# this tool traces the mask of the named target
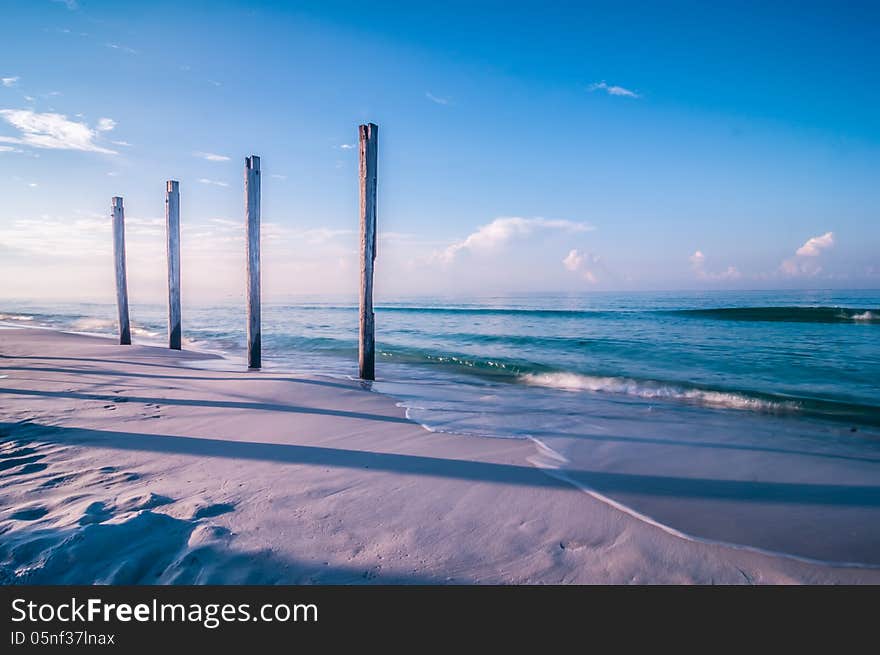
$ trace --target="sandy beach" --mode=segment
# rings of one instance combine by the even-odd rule
[[[145,346],[119,346],[109,339],[34,329],[0,329],[0,582],[33,584],[454,583],[880,583],[880,568],[836,566],[683,538],[585,492],[564,479],[589,480],[581,471],[548,473],[535,466],[542,454],[529,440],[475,438],[429,432],[408,419],[394,400],[347,380],[258,372],[228,372],[196,367],[214,356]],[[854,507],[877,512],[877,487],[861,485],[850,489]],[[772,489],[754,503],[757,511],[773,503]],[[834,491],[839,499],[848,493],[843,481]],[[674,502],[668,494],[657,502]]]

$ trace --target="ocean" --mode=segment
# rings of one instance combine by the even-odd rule
[[[538,446],[534,464],[551,470],[602,471],[687,478],[690,463],[675,454],[701,452],[700,470],[715,470],[717,479],[760,480],[764,468],[805,458],[823,463],[844,459],[860,463],[874,480],[880,458],[880,291],[757,291],[749,292],[672,292],[513,296],[462,299],[424,298],[376,303],[377,379],[372,388],[396,398],[411,418],[432,431],[484,437],[532,439]],[[263,303],[263,360],[265,369],[353,377],[357,374],[357,306],[353,303]],[[224,354],[223,367],[244,368],[245,316],[243,304],[183,307],[185,346]],[[114,304],[0,303],[0,323],[48,327],[95,334],[115,334]],[[135,343],[165,343],[165,307],[135,304],[131,307]],[[634,512],[642,512],[678,529],[687,529],[687,519],[629,488],[619,493]],[[598,490],[618,498],[613,479],[608,478],[608,488]],[[710,535],[728,538],[723,527]],[[805,555],[821,557],[822,552],[808,549]]]

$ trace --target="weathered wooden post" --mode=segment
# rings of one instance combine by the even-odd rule
[[[362,379],[375,380],[375,330],[373,304],[373,277],[376,248],[377,215],[376,208],[377,186],[377,150],[378,128],[375,124],[359,125],[359,171],[360,193],[360,274],[359,361],[359,374]]]
[[[112,197],[112,222],[117,298],[119,339],[120,345],[131,345],[131,337],[128,302],[125,249],[124,220],[123,197]]]
[[[246,158],[245,165],[246,226],[247,234],[247,319],[248,367],[254,369],[261,368],[261,290],[260,261],[260,157],[252,155]]]
[[[181,328],[180,268],[180,236],[179,213],[179,181],[168,180],[166,184],[166,199],[165,204],[166,218],[168,280],[169,305],[168,314],[168,330],[169,348],[180,350],[182,337]]]

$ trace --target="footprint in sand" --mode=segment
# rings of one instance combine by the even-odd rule
[[[17,457],[10,457],[0,460],[0,471],[6,470],[21,465],[28,464],[38,461],[44,457],[44,455],[27,455],[29,456]]]
[[[94,523],[100,523],[110,518],[113,514],[103,502],[95,501],[87,507],[83,515],[79,520],[79,525],[86,525]]]
[[[10,515],[11,519],[26,521],[33,521],[43,517],[48,513],[48,509],[43,506],[34,506],[32,507],[24,508],[17,511]]]
[[[218,516],[226,513],[231,512],[235,509],[235,505],[228,503],[218,503],[199,508],[193,515],[193,519],[208,518]]]
[[[48,464],[38,463],[32,463],[26,465],[16,472],[9,475],[25,475],[33,473],[40,472],[48,468]]]

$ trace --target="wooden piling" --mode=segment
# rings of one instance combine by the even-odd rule
[[[165,203],[167,247],[168,282],[168,330],[169,348],[180,350],[182,337],[181,328],[180,261],[179,191],[179,181],[168,180],[166,184],[166,198]]]
[[[247,236],[247,320],[248,368],[257,369],[261,368],[261,290],[260,255],[260,157],[252,155],[246,158],[245,165],[246,228]]]
[[[373,305],[373,277],[376,248],[377,215],[376,208],[377,186],[377,150],[378,128],[375,124],[359,125],[359,172],[360,194],[360,267],[359,340],[359,377],[366,380],[375,380],[375,327]]]
[[[131,345],[131,336],[128,301],[125,249],[124,218],[123,197],[112,197],[112,222],[117,298],[119,341],[120,345]]]

